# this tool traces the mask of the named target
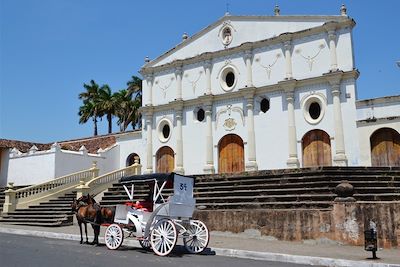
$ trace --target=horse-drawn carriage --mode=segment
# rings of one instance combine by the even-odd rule
[[[137,239],[143,248],[153,250],[157,255],[164,256],[169,254],[174,248],[179,238],[183,238],[183,243],[186,249],[191,253],[200,253],[207,247],[209,240],[209,232],[205,224],[199,220],[193,220],[192,217],[195,207],[195,201],[193,194],[194,178],[173,173],[168,174],[153,174],[124,177],[120,180],[130,200],[124,205],[117,205],[114,219],[114,223],[108,226],[105,232],[105,240],[106,246],[110,249],[118,249],[121,245],[124,238],[124,234]],[[149,197],[146,201],[133,202],[135,187],[138,188],[148,187]]]

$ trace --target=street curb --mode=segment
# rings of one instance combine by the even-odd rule
[[[325,266],[337,266],[343,267],[347,266],[362,267],[400,267],[398,264],[378,263],[363,261],[356,261],[341,259],[295,255],[283,254],[279,253],[261,252],[234,249],[214,248],[210,248],[216,255],[221,256],[241,258],[266,261],[272,261],[290,263]],[[80,239],[80,235],[72,234],[48,232],[9,228],[0,228],[0,233],[41,237],[59,239],[79,241]],[[124,240],[124,245],[130,247],[135,247],[140,246],[139,242],[135,240]],[[99,241],[104,242],[104,238],[99,236]],[[88,237],[93,238],[93,235]]]

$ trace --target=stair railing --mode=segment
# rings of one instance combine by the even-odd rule
[[[134,164],[128,167],[114,171],[108,173],[94,178],[84,183],[81,182],[79,186],[76,188],[77,194],[77,199],[83,195],[90,194],[96,195],[109,188],[112,184],[116,182],[120,179],[125,176],[137,175],[141,174],[141,166],[139,163],[139,157],[136,156],[135,159]]]
[[[94,162],[92,168],[67,175],[49,181],[15,190],[12,182],[9,183],[8,188],[5,192],[5,202],[3,208],[3,213],[7,213],[15,211],[15,209],[26,208],[30,205],[36,204],[72,191],[76,188],[76,186],[83,182],[83,183],[98,176],[99,170],[96,166],[96,162]]]

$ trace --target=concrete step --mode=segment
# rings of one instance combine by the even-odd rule
[[[5,220],[1,220],[0,218],[0,222],[4,224],[15,225],[25,225],[34,226],[53,227],[62,226],[73,225],[73,221],[19,221]]]
[[[219,203],[211,203],[197,204],[196,206],[202,210],[213,210],[236,209],[240,210],[245,209],[301,209],[306,209],[331,210],[333,206],[333,201],[308,201],[290,202],[280,201],[278,202],[267,202],[269,203],[261,202],[241,202]]]
[[[4,218],[2,219],[11,218],[18,218],[31,220],[34,219],[46,219],[50,220],[59,219],[64,219],[71,215],[61,214],[34,214],[16,213],[8,213],[8,214],[1,216]]]

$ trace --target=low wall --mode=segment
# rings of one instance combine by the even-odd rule
[[[364,245],[364,231],[369,225],[370,218],[376,223],[378,232],[378,241],[379,247],[387,248],[400,247],[400,202],[394,202],[392,203],[380,203],[360,204],[356,203],[334,204],[333,210],[312,210],[305,209],[269,210],[265,209],[243,210],[215,210],[217,211],[200,210],[196,211],[194,217],[204,221],[210,230],[221,231],[228,231],[236,233],[243,232],[248,229],[256,229],[266,236],[272,236],[280,240],[296,241],[325,238],[346,244],[355,245]]]

